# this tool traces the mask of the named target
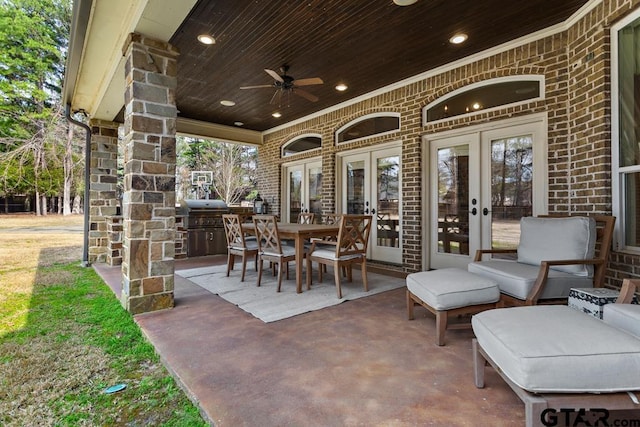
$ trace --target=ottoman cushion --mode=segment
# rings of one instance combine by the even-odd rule
[[[409,274],[406,279],[407,287],[410,292],[436,310],[440,311],[469,306],[497,302],[501,296],[497,284],[494,280],[475,275],[460,269],[450,268]]]
[[[607,323],[622,330],[626,331],[640,338],[640,305],[632,304],[606,304],[603,308],[603,320]]]
[[[531,392],[544,392],[559,393],[610,392],[640,390],[640,340],[600,320],[565,306],[529,306],[485,311],[471,318],[473,330],[481,347],[510,380],[520,387]]]

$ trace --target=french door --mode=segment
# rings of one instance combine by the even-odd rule
[[[519,242],[519,222],[521,217],[545,213],[547,196],[546,171],[546,120],[538,118],[530,122],[520,123],[506,122],[501,126],[496,124],[465,133],[428,139],[430,200],[428,214],[430,224],[429,255],[431,268],[456,267],[466,269],[466,265],[472,260],[477,249],[498,248],[516,248]]]
[[[311,212],[316,214],[316,222],[320,221],[322,198],[322,165],[320,160],[295,164],[285,165],[283,174],[285,181],[283,187],[285,191],[283,199],[284,203],[283,217],[282,221],[296,223],[300,212]]]
[[[372,230],[369,245],[369,258],[398,264],[402,264],[401,211],[401,145],[395,145],[372,151],[363,151],[340,154],[338,158],[341,175],[340,195],[337,199],[340,203],[340,212],[351,214],[372,214]]]

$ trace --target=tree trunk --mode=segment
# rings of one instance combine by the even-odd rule
[[[35,213],[37,216],[41,215],[41,210],[40,205],[41,197],[39,191],[38,192],[36,188],[35,195]]]
[[[82,213],[81,204],[81,198],[79,195],[75,195],[73,202],[73,213],[78,214]]]

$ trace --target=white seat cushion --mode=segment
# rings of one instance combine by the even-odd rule
[[[313,257],[317,257],[329,260],[349,260],[353,259],[362,258],[362,254],[356,254],[344,255],[338,258],[336,256],[335,245],[333,248],[325,249],[318,249],[314,250],[311,254]]]
[[[524,301],[529,294],[536,280],[540,267],[536,265],[525,264],[513,261],[501,260],[489,260],[491,261],[473,262],[468,264],[468,272],[487,277],[497,282],[501,292]],[[550,269],[546,285],[540,299],[568,298],[570,288],[588,288],[593,287],[593,280],[588,277],[578,276],[564,272]]]
[[[574,260],[593,259],[595,252],[595,244],[597,237],[596,223],[593,218],[583,217],[551,218],[537,217],[522,217],[520,224],[521,231],[520,238],[520,243],[518,247],[518,262],[527,264],[540,265],[543,260]],[[571,265],[553,266],[549,269],[567,272],[576,275],[589,277],[593,276],[593,265]]]
[[[640,340],[597,319],[565,306],[529,306],[485,311],[472,318],[472,327],[479,343],[486,353],[506,375],[509,379],[522,388],[532,392],[557,392],[561,393],[610,392],[640,390]]]
[[[607,323],[622,330],[626,331],[640,338],[640,305],[634,304],[606,304],[603,308],[603,320]]]
[[[295,254],[295,249],[294,247],[282,245],[281,247],[282,251],[282,254],[278,254],[274,252],[264,251],[263,250],[262,254],[269,256],[283,257],[296,255]]]
[[[456,308],[497,302],[501,296],[496,282],[488,278],[475,275],[461,269],[449,268],[409,274],[406,279],[407,287],[410,292],[438,311],[449,310]]]
[[[254,250],[258,249],[258,245],[256,240],[245,240],[246,248],[244,248],[240,246],[230,246],[231,249],[242,250]]]

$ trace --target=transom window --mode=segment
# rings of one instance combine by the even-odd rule
[[[282,147],[282,157],[292,156],[293,155],[314,150],[319,150],[321,147],[321,136],[317,134],[307,134],[298,136],[286,143]]]
[[[338,143],[342,143],[393,132],[400,130],[400,115],[397,113],[379,113],[377,114],[364,116],[353,121],[340,128],[336,133],[336,139]]]
[[[497,78],[470,85],[452,92],[426,106],[423,111],[423,119],[424,123],[448,119],[452,117],[468,114],[472,114],[502,106],[525,102],[542,97],[543,87],[543,76],[517,76],[513,77]]]

